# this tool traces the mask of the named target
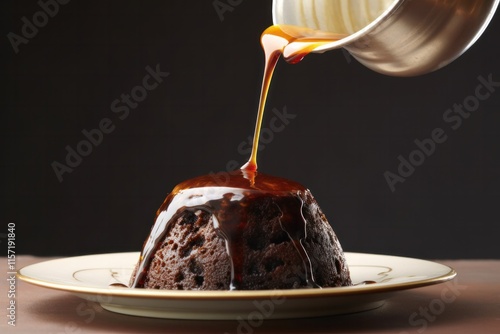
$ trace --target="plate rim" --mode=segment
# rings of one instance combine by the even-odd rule
[[[77,294],[102,295],[113,297],[160,299],[178,300],[236,300],[277,297],[277,295],[291,299],[310,298],[321,298],[337,296],[348,296],[391,292],[416,288],[443,283],[451,280],[457,276],[457,272],[452,267],[433,261],[415,258],[390,255],[352,252],[344,252],[348,256],[375,256],[407,260],[428,262],[434,265],[438,265],[449,270],[445,273],[437,276],[410,282],[386,283],[379,283],[359,286],[333,287],[318,289],[294,289],[222,291],[216,290],[205,291],[193,290],[167,290],[145,289],[90,287],[53,282],[29,276],[23,273],[27,268],[56,261],[66,261],[83,257],[129,255],[135,254],[139,257],[140,252],[118,252],[112,253],[92,254],[60,258],[43,261],[25,266],[17,271],[17,277],[23,281],[38,286]]]

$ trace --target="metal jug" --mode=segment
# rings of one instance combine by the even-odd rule
[[[362,64],[377,72],[393,76],[416,76],[434,71],[450,63],[466,51],[482,34],[491,20],[500,0],[273,0],[273,24],[300,26],[332,33],[345,34],[345,38],[317,48],[312,52],[322,52],[343,47]]]

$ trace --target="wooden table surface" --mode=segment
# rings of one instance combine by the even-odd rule
[[[370,311],[353,314],[318,318],[283,320],[267,320],[257,327],[242,326],[238,321],[193,321],[144,318],[117,314],[104,310],[100,305],[86,301],[66,292],[43,288],[26,283],[16,278],[15,282],[15,327],[8,324],[9,302],[14,299],[8,297],[9,287],[13,280],[8,273],[7,258],[3,257],[0,261],[0,267],[5,277],[0,284],[0,308],[2,312],[0,319],[0,333],[173,333],[218,333],[222,334],[279,333],[393,333],[401,334],[436,333],[500,334],[500,260],[440,260],[436,261],[452,267],[458,272],[458,276],[453,282],[398,292],[381,307]],[[15,265],[18,269],[27,265],[47,260],[52,258],[25,256],[17,256]]]

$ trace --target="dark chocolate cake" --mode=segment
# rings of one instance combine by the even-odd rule
[[[309,190],[294,182],[257,173],[250,178],[242,170],[231,174],[223,184],[209,175],[180,183],[167,198],[159,210],[156,221],[142,251],[141,258],[131,278],[130,287],[182,290],[248,290],[334,287],[351,285],[348,268],[339,242],[333,230]]]

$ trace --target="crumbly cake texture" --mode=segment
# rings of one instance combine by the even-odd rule
[[[190,211],[186,210],[176,220],[168,225],[168,230],[162,243],[155,253],[148,270],[144,284],[144,288],[179,290],[229,290],[231,279],[231,258],[228,254],[225,239],[219,235],[214,227],[212,214],[203,210]],[[252,202],[241,240],[240,251],[232,256],[242,256],[243,266],[241,283],[238,289],[245,290],[287,289],[304,288],[309,286],[306,277],[305,263],[289,235],[281,226],[280,219],[282,213],[271,197],[262,197]],[[349,272],[341,246],[333,230],[312,195],[308,192],[302,195],[303,205],[302,213],[306,222],[306,238],[301,240],[303,247],[307,253],[313,269],[314,282],[321,287],[334,287],[351,285]],[[131,283],[135,276],[134,272]]]

